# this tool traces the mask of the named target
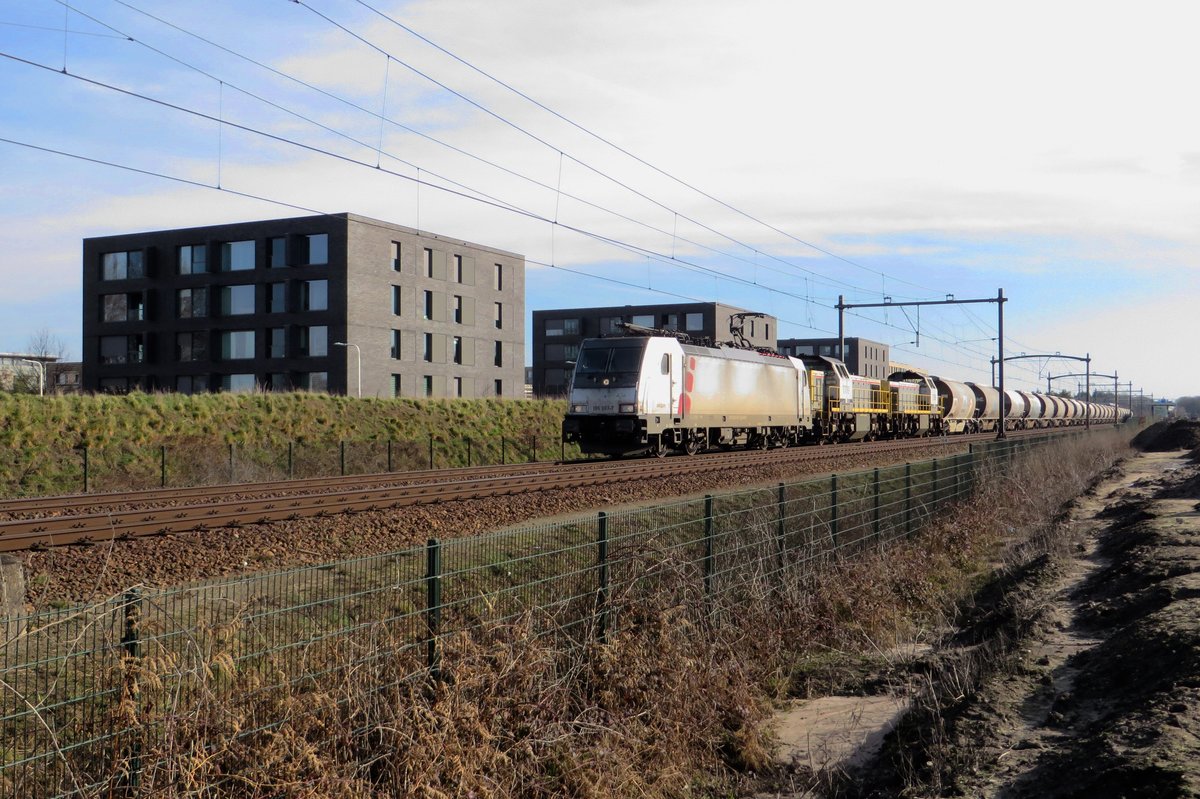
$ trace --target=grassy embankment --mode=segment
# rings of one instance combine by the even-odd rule
[[[83,486],[83,448],[87,448],[91,491],[154,487],[161,483],[164,446],[168,486],[229,482],[231,444],[235,481],[287,478],[290,446],[293,476],[337,475],[341,468],[341,442],[346,442],[346,473],[380,472],[387,468],[389,440],[395,469],[428,467],[431,434],[437,467],[466,465],[469,442],[473,464],[527,461],[535,448],[542,459],[559,457],[559,429],[566,405],[560,401],[363,399],[301,393],[281,394],[150,395],[41,397],[0,393],[0,497],[79,492]]]
[[[1121,455],[1124,443],[1119,434],[1101,433],[1027,454],[1007,478],[983,480],[980,495],[925,526],[918,536],[844,560],[831,560],[786,585],[764,575],[749,600],[711,612],[702,602],[680,602],[686,591],[665,590],[627,610],[608,640],[564,651],[549,637],[532,634],[547,619],[500,624],[444,642],[449,681],[432,685],[403,678],[420,669],[420,657],[396,656],[389,675],[329,667],[335,679],[264,691],[257,670],[240,670],[219,646],[208,652],[208,678],[188,692],[195,704],[185,708],[156,695],[162,687],[150,664],[124,675],[136,688],[113,712],[129,714],[148,728],[170,727],[172,734],[146,741],[141,762],[159,764],[142,776],[142,795],[153,798],[208,788],[212,797],[285,796],[691,797],[736,795],[754,788],[805,790],[813,779],[770,766],[768,721],[775,701],[862,684],[863,675],[888,666],[888,652],[901,643],[935,638],[953,622],[959,602],[972,595],[1010,551],[1044,548],[1060,508]],[[314,666],[328,667],[354,657],[355,642],[307,652]],[[265,718],[288,718],[286,726],[238,737]],[[192,746],[199,737],[216,746],[198,758]]]

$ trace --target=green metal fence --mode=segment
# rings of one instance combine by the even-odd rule
[[[381,688],[440,677],[448,637],[538,610],[546,630],[570,644],[608,636],[647,598],[704,604],[713,613],[742,599],[751,585],[800,579],[824,560],[852,555],[916,533],[940,507],[972,495],[981,477],[1007,465],[1015,452],[1036,442],[1026,439],[975,448],[968,454],[600,514],[470,538],[429,541],[426,546],[336,563],[169,589],[142,589],[96,604],[6,620],[0,667],[0,797],[58,797],[136,793],[143,786],[180,778],[155,753],[165,737],[193,736],[200,747],[215,745],[212,739],[258,735],[287,722],[286,713],[239,720],[235,729],[192,729],[190,720],[205,703],[236,703],[280,689],[315,690],[351,678]]]

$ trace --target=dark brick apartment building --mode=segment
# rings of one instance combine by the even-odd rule
[[[524,303],[524,256],[346,213],[89,238],[83,241],[83,360],[81,382],[84,391],[118,392],[167,390],[185,392],[303,389],[361,396],[518,397],[523,395]]]

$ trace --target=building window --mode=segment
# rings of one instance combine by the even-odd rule
[[[461,377],[454,377],[452,380],[452,395],[455,397],[463,397],[463,381]]]
[[[181,362],[187,362],[208,360],[208,336],[207,332],[186,332],[176,334],[176,361]]]
[[[547,319],[545,322],[545,332],[546,336],[578,336],[580,327],[579,319]]]
[[[143,251],[127,251],[123,252],[105,253],[102,257],[102,265],[101,280],[137,279],[145,277]]]
[[[270,373],[267,377],[267,389],[273,392],[285,392],[291,390],[291,381],[286,373]]]
[[[391,330],[391,359],[400,359],[402,355],[402,335],[400,330]]]
[[[494,382],[494,395],[497,397],[501,397],[503,392],[502,391],[502,380],[496,379]]]
[[[106,322],[142,321],[144,317],[144,304],[140,294],[112,294],[102,296],[101,301],[102,314],[101,319]]]
[[[308,326],[299,328],[300,335],[299,354],[304,357],[324,357],[328,355],[328,326]]]
[[[685,323],[687,331],[702,331],[704,328],[704,322],[703,313],[688,313],[685,317]]]
[[[620,324],[622,323],[622,317],[600,317],[599,324],[600,326],[599,335],[603,336],[617,334],[621,332]]]
[[[179,247],[178,256],[178,271],[179,275],[202,274],[207,272],[207,245],[187,245]]]
[[[433,397],[433,375],[423,375],[423,393],[425,397]]]
[[[298,387],[311,392],[328,392],[328,372],[309,372],[298,374]]]
[[[144,359],[144,344],[141,336],[101,336],[100,341],[100,363],[105,364],[141,363]]]
[[[392,287],[392,313],[397,316],[401,315],[402,307],[402,287],[394,285]]]
[[[282,237],[268,239],[269,255],[269,268],[282,268],[286,266],[286,238]]]
[[[219,288],[220,306],[220,313],[224,316],[229,316],[253,314],[255,310],[254,303],[255,287],[251,284],[224,286]]]
[[[400,397],[402,390],[402,375],[393,373],[391,376],[392,386],[392,397]]]
[[[429,278],[433,278],[433,252],[431,248],[423,248],[423,269],[425,277]]]
[[[423,308],[423,318],[429,320],[433,318],[433,303],[434,293],[427,290],[423,292],[424,297]]]
[[[301,295],[302,309],[306,311],[322,311],[328,309],[328,280],[311,280],[301,283]]]
[[[458,295],[453,295],[453,321],[459,324],[463,324],[463,297]]]
[[[493,277],[493,289],[499,291],[503,290],[503,268],[501,264],[498,263],[494,264]]]
[[[463,361],[463,341],[461,337],[455,336],[451,340],[452,346],[452,357],[453,363],[462,365]]]
[[[208,289],[204,288],[178,289],[176,295],[177,316],[182,319],[189,318],[202,318],[208,316]]]
[[[655,328],[655,316],[652,314],[642,314],[640,315],[633,315],[631,318],[631,323],[642,327],[651,328]]]
[[[545,347],[545,360],[557,362],[568,361],[573,361],[577,358],[579,350],[579,345],[575,344],[547,344]]]
[[[463,268],[463,260],[462,255],[458,254],[453,255],[454,271],[454,280],[458,283],[462,284],[464,279]]]
[[[494,365],[497,367],[503,367],[503,346],[501,341],[498,340],[494,342]]]
[[[268,336],[268,350],[267,357],[272,358],[282,358],[286,357],[286,328],[280,327],[268,328],[267,334]]]
[[[433,362],[433,352],[434,346],[432,333],[425,333],[423,339],[423,360],[429,362]]]
[[[494,305],[494,320],[495,328],[502,329],[503,325],[503,308],[502,303],[496,302]]]
[[[242,271],[255,269],[255,241],[247,241],[227,242],[222,244],[221,271]]]
[[[397,272],[401,272],[401,260],[402,246],[400,241],[393,241],[391,244],[391,249],[392,269]]]
[[[240,373],[240,374],[221,375],[221,391],[241,393],[254,392],[257,386],[255,375],[250,373]]]
[[[308,257],[307,262],[311,265],[324,265],[328,263],[328,234],[313,234],[306,236],[307,242]]]
[[[286,312],[287,308],[286,298],[287,294],[286,290],[287,286],[286,282],[267,283],[267,313],[281,313]]]
[[[186,375],[177,376],[176,383],[176,391],[183,394],[189,395],[201,393],[206,393],[208,390],[208,383],[207,376],[203,375],[190,376]]]
[[[250,359],[254,357],[255,343],[255,333],[251,330],[244,331],[221,331],[220,338],[221,360],[229,360]]]
[[[110,394],[127,394],[130,388],[128,378],[120,377],[112,377],[108,378],[101,378],[99,382],[99,388],[101,393]]]

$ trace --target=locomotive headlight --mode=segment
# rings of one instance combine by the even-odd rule
[[[571,406],[571,413],[582,413],[586,412],[586,404],[575,404]]]
[[[636,403],[619,403],[618,413],[636,413]]]

